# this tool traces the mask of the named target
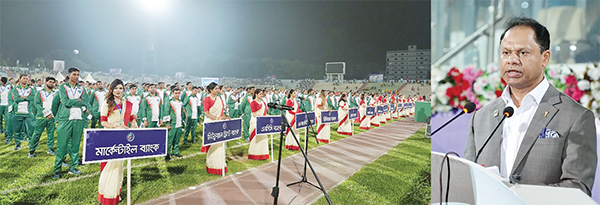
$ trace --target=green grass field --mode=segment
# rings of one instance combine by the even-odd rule
[[[66,173],[68,167],[63,167],[62,178],[58,180],[52,179],[54,161],[55,157],[46,153],[46,137],[45,132],[41,137],[39,147],[34,158],[27,158],[28,150],[28,143],[22,143],[22,149],[14,151],[14,143],[0,145],[0,204],[98,204],[96,199],[100,165],[95,163],[78,167],[83,174],[77,176]],[[132,203],[139,203],[195,185],[221,178],[221,176],[207,174],[205,168],[206,154],[199,154],[201,142],[192,144],[180,145],[180,153],[184,158],[175,158],[166,163],[162,157],[132,160]],[[268,163],[271,160],[247,160],[248,144],[241,139],[228,142],[227,159],[229,174],[242,171]],[[337,125],[331,125],[331,141],[336,141],[348,137],[336,134]],[[282,156],[283,158],[300,152],[283,149]],[[126,199],[126,179],[121,193],[121,198]],[[315,142],[313,137],[309,142],[309,149],[319,146]],[[279,149],[279,136],[274,140],[275,150]],[[363,132],[355,123],[355,134]],[[198,126],[197,133],[201,136],[202,126]]]
[[[363,167],[344,182],[328,192],[333,203],[336,204],[348,205],[361,204],[426,204],[430,203],[430,164],[431,140],[425,136],[424,128],[414,134],[409,138],[392,149],[372,163]],[[322,197],[314,204],[322,205],[327,204],[326,198]]]

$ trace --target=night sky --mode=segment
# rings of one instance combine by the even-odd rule
[[[21,1],[3,0],[0,4],[0,52],[9,57],[13,65],[18,58],[23,65],[37,57],[44,57],[48,63],[55,59],[67,60],[67,67],[72,61],[86,62],[90,71],[106,71],[110,68],[120,68],[127,72],[140,72],[173,75],[177,70],[200,76],[206,71],[212,75],[244,77],[244,71],[263,66],[264,59],[286,60],[323,67],[326,62],[344,61],[347,65],[346,78],[366,78],[369,73],[383,72],[385,68],[385,52],[389,50],[406,50],[408,45],[414,45],[426,49],[430,49],[430,1],[295,1],[291,2],[267,1],[169,1],[163,9],[152,14],[140,7],[141,3],[135,0],[117,1],[102,0],[52,1]],[[143,70],[144,52],[148,47],[150,23],[155,31],[155,42],[158,70]],[[219,72],[219,67],[206,70],[211,61],[236,62],[233,72]],[[79,49],[80,55],[73,55],[73,49]]]

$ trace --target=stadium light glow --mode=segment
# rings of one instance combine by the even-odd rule
[[[156,13],[161,11],[165,9],[168,5],[168,0],[139,0],[141,7],[146,11],[152,13]]]

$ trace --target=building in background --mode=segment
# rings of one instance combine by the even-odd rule
[[[430,49],[417,49],[417,45],[409,45],[408,50],[404,50],[386,51],[386,71],[385,80],[429,80],[431,75],[430,67],[431,61],[431,54]]]

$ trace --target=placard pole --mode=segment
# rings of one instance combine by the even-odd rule
[[[272,133],[270,136],[271,142],[271,155],[270,159],[271,157],[271,162],[274,162],[274,154],[273,156],[274,152],[273,137]]]
[[[222,173],[222,177],[225,177],[226,160],[226,142],[223,142],[223,147],[222,145],[223,151],[223,155],[224,153],[223,157],[224,161],[223,162]]]
[[[127,162],[127,204],[130,205],[131,205],[131,159],[128,159]]]

